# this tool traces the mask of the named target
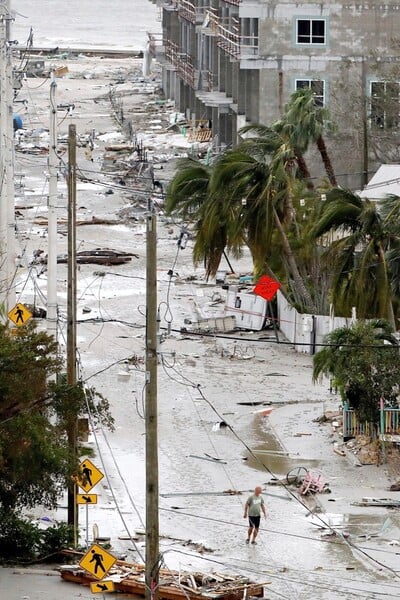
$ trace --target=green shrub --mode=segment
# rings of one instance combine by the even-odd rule
[[[0,514],[0,563],[27,562],[34,560],[38,553],[41,543],[41,532],[38,527],[27,520],[17,517],[14,513]]]
[[[26,519],[17,517],[14,513],[0,513],[0,564],[31,563],[41,561],[57,561],[61,559],[60,552],[61,550],[70,546],[73,541],[73,528],[65,523],[61,522],[44,529]]]
[[[74,538],[74,534],[73,527],[65,523],[60,522],[53,526],[41,531],[41,548],[40,553],[43,561],[49,560],[50,561],[59,560],[62,558],[59,554],[61,550],[69,547],[73,544]]]

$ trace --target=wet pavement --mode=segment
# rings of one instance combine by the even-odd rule
[[[326,409],[337,409],[338,399],[329,394],[328,384],[311,384],[311,358],[275,341],[273,332],[241,332],[225,339],[180,335],[185,320],[222,314],[222,304],[215,303],[215,294],[224,295],[220,286],[205,284],[203,270],[192,266],[190,240],[185,250],[176,251],[180,228],[164,218],[160,210],[158,222],[158,291],[164,335],[171,328],[161,345],[162,359],[159,369],[159,438],[161,551],[166,565],[172,569],[188,568],[249,574],[251,578],[266,583],[266,598],[320,599],[400,597],[399,558],[400,521],[398,511],[351,506],[363,496],[388,497],[388,476],[384,467],[358,467],[332,451],[336,438],[330,425],[316,422]],[[93,430],[88,441],[95,451],[94,462],[107,476],[93,491],[99,495],[98,504],[89,508],[87,528],[85,508],[80,508],[81,540],[92,540],[95,532],[111,539],[113,551],[133,562],[144,556],[144,484],[145,470],[143,406],[144,374],[142,363],[126,372],[125,358],[144,354],[145,259],[145,229],[141,218],[143,197],[132,182],[106,195],[111,175],[102,169],[103,146],[118,133],[105,92],[110,81],[103,74],[132,69],[131,62],[102,63],[102,73],[90,59],[80,68],[87,78],[59,81],[59,96],[65,101],[78,98],[76,115],[61,125],[65,134],[67,123],[77,121],[78,131],[86,136],[94,127],[99,134],[91,163],[85,162],[84,147],[78,149],[78,163],[90,181],[78,183],[78,220],[99,217],[117,218],[128,205],[137,209],[137,218],[110,225],[90,225],[77,227],[78,249],[105,247],[138,253],[132,262],[112,268],[81,264],[78,274],[78,332],[80,375],[109,399],[116,422],[115,433]],[[17,154],[18,170],[26,172],[25,187],[16,204],[27,205],[18,220],[18,231],[26,257],[46,245],[45,227],[34,222],[36,217],[47,212],[42,179],[46,158]],[[92,596],[89,591],[44,574],[20,575],[9,569],[0,571],[0,597],[10,600],[74,599]],[[273,478],[284,478],[289,471],[302,466],[320,470],[328,480],[331,493],[301,499],[291,490],[269,484]],[[242,507],[249,492],[259,483],[264,486],[269,518],[262,523],[258,546],[245,546],[246,528]],[[26,265],[20,272],[21,302],[31,302],[46,291],[46,275]],[[62,344],[65,332],[66,266],[60,264],[58,270]],[[48,110],[45,90],[39,87],[30,119],[45,121]],[[145,113],[136,125],[157,149],[154,131],[149,131]],[[65,518],[65,498],[56,513],[36,510],[35,517]],[[150,99],[139,91],[128,103],[133,112]],[[251,271],[251,259],[247,252],[234,268],[243,273]],[[60,179],[59,217],[65,217],[66,187]],[[253,400],[273,403],[272,414],[263,417]],[[59,254],[66,250],[65,226],[59,226]],[[176,152],[173,145],[162,131],[162,152]],[[137,537],[135,548],[126,538],[128,533]],[[234,495],[219,495],[226,490],[241,491]],[[169,269],[179,274],[170,282]],[[230,426],[217,428],[222,420]]]

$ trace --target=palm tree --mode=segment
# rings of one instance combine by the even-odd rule
[[[375,317],[388,319],[394,327],[394,317],[392,300],[391,279],[386,251],[391,237],[386,222],[379,213],[377,203],[360,197],[349,190],[335,188],[327,193],[327,199],[321,206],[319,217],[311,232],[311,238],[322,238],[329,232],[336,234],[337,238],[326,248],[325,255],[328,264],[333,271],[332,290],[332,299],[336,314],[350,315],[352,306],[356,307],[358,317],[363,318]]]
[[[179,164],[177,172],[168,187],[165,207],[167,214],[173,214],[184,221],[194,224],[195,232],[195,242],[193,250],[194,263],[203,262],[206,270],[206,277],[215,276],[228,243],[227,236],[227,224],[225,220],[228,216],[223,210],[223,197],[213,197],[210,191],[210,180],[212,172],[212,168],[192,159],[182,159]]]
[[[329,118],[329,112],[325,108],[317,106],[314,94],[312,90],[307,88],[303,88],[294,92],[285,108],[284,121],[290,128],[290,135],[293,145],[298,151],[302,155],[306,152],[309,146],[310,142],[315,142],[322,160],[330,183],[333,187],[337,187],[337,183],[333,167],[328,153],[325,141],[323,137],[323,133],[326,128],[332,128]]]
[[[246,240],[253,256],[256,277],[270,270],[269,266],[272,250],[272,240],[273,230],[277,232],[289,273],[293,279],[294,287],[300,304],[315,313],[315,306],[310,292],[300,272],[285,229],[291,226],[293,215],[292,192],[293,177],[292,170],[294,159],[291,147],[280,146],[280,152],[275,152],[271,160],[265,153],[262,141],[246,140],[236,149],[225,153],[215,164],[210,186],[214,197],[224,194],[227,210],[233,211],[235,217],[230,220],[231,226],[228,231],[228,238],[234,248],[246,231]]]
[[[322,133],[325,113],[315,109],[313,96],[302,90],[296,94],[297,103],[289,104],[284,118],[271,126],[253,125],[243,128],[239,134],[252,133],[250,138],[243,139],[236,149],[225,152],[216,162],[211,169],[193,161],[184,161],[169,187],[166,207],[168,211],[195,222],[196,238],[194,249],[194,261],[204,260],[207,276],[215,274],[225,247],[236,256],[240,255],[243,245],[249,246],[253,259],[255,277],[271,272],[271,260],[277,256],[277,247],[280,252],[280,274],[285,272],[288,285],[297,304],[310,312],[316,312],[316,305],[311,292],[312,280],[307,271],[307,260],[300,269],[291,241],[296,238],[296,245],[300,244],[299,228],[295,218],[294,201],[294,190],[297,178],[305,182],[309,192],[314,187],[303,155],[311,139],[316,139],[321,146],[323,142]],[[319,257],[314,251],[311,263],[315,266]],[[304,118],[305,128],[296,118]],[[312,105],[305,101],[312,97]]]
[[[211,174],[211,168],[193,159],[187,158],[180,161],[178,165],[178,169],[174,177],[168,187],[165,206],[167,213],[173,213],[183,220],[191,220],[196,219],[198,212],[207,200],[209,182]]]
[[[387,195],[379,204],[380,213],[385,226],[385,229],[389,237],[387,245],[386,256],[391,277],[391,282],[392,296],[398,305],[400,301],[400,197],[393,195]]]
[[[327,335],[324,341],[326,346],[313,357],[313,381],[317,380],[323,375],[330,377],[341,394],[342,400],[348,403],[358,414],[361,419],[376,423],[379,415],[380,398],[384,398],[387,404],[392,405],[396,404],[400,380],[400,372],[398,368],[399,352],[399,347],[391,326],[386,320],[376,319],[369,321],[358,321],[350,327],[338,328]]]
[[[314,187],[309,169],[304,157],[303,152],[294,142],[294,137],[293,133],[295,129],[293,124],[289,123],[284,118],[275,122],[270,127],[258,124],[245,126],[240,130],[239,135],[244,136],[250,134],[250,138],[246,138],[240,143],[244,149],[247,145],[253,149],[256,147],[266,155],[272,156],[280,151],[284,148],[289,149],[292,156],[292,161],[296,162],[298,170],[297,176],[305,182],[308,189],[313,191]]]

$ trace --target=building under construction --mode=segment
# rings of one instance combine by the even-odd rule
[[[216,149],[236,145],[238,129],[249,123],[269,124],[280,117],[292,91],[304,87],[313,89],[317,105],[328,107],[339,126],[337,135],[330,142],[337,173],[344,175],[338,179],[342,185],[358,184],[363,181],[362,172],[375,172],[377,163],[393,160],[388,151],[388,146],[398,147],[400,59],[400,5],[390,0],[382,4],[371,2],[328,2],[281,0],[151,0],[159,5],[162,12],[163,42],[158,55],[163,65],[163,88],[166,96],[175,101],[177,107],[198,129],[199,142],[212,139]],[[341,152],[335,155],[335,149],[339,144]]]

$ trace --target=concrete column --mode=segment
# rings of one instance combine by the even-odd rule
[[[213,137],[216,138],[216,142],[219,147],[220,143],[220,128],[219,119],[218,108],[213,108],[211,109],[212,115],[211,117],[212,121]]]
[[[231,142],[234,148],[237,144],[238,140],[237,136],[238,126],[237,115],[236,113],[232,113],[231,132]]]
[[[225,91],[227,96],[231,98],[233,91],[233,67],[234,63],[233,63],[228,60],[226,62],[226,66]]]
[[[226,57],[225,53],[221,52],[219,52],[219,65],[218,74],[219,88],[218,86],[219,91],[225,92],[226,88]]]
[[[247,76],[247,70],[238,70],[237,91],[237,96],[234,100],[238,107],[237,111],[239,115],[240,114],[246,114],[246,98]]]
[[[234,62],[236,63],[232,63],[232,88],[231,93],[233,100],[233,101],[236,105],[238,102],[239,89],[238,88],[239,77],[240,71],[238,62]]]

